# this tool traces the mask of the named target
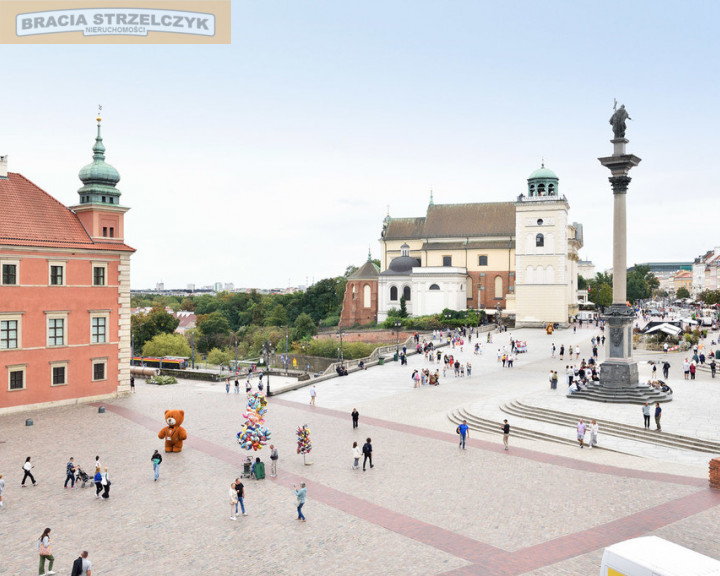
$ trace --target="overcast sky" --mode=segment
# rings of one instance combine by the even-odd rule
[[[526,178],[542,161],[560,176],[559,190],[570,202],[572,220],[584,223],[585,245],[580,254],[603,270],[612,264],[612,197],[607,171],[596,159],[612,153],[610,119],[614,97],[629,109],[628,150],[643,159],[632,175],[628,199],[629,237],[628,262],[688,260],[720,243],[715,222],[718,204],[719,39],[720,2],[628,2],[415,0],[358,2],[277,0],[233,2],[232,46],[2,46],[0,154],[9,154],[10,170],[21,173],[66,204],[77,204],[78,170],[91,160],[97,105],[102,103],[107,160],[121,172],[121,203],[132,208],[126,215],[126,242],[138,249],[132,264],[132,288],[230,282],[242,287],[286,287],[341,274],[347,265],[363,263],[369,246],[375,256],[387,204],[395,217],[424,215],[432,187],[436,203],[510,201],[526,189]]]

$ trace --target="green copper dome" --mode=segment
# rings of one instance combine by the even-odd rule
[[[120,180],[120,175],[114,167],[105,162],[105,147],[102,140],[100,118],[98,118],[98,131],[95,143],[93,147],[93,162],[82,168],[78,175],[84,185],[78,191],[82,203],[118,204],[120,191],[114,187]]]
[[[558,179],[557,175],[551,170],[544,167],[544,162],[541,167],[533,172],[529,177],[528,180],[532,179],[541,178],[547,178]]]

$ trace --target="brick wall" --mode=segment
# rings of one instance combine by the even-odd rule
[[[355,325],[368,325],[373,323],[377,319],[378,301],[378,280],[351,280],[347,282],[339,325],[343,327]],[[370,306],[365,306],[366,302],[364,300],[365,286],[370,286]]]
[[[720,490],[720,458],[717,458],[710,461],[709,465],[710,487]]]
[[[353,331],[343,332],[343,342],[392,343],[396,342],[397,336],[395,330],[373,330],[371,331]],[[414,331],[406,331],[400,330],[399,339],[401,343],[414,334]],[[321,333],[316,336],[317,339],[338,338],[335,332],[329,333]]]

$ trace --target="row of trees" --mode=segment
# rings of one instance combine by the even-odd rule
[[[158,295],[140,295],[132,298],[132,307],[151,307],[151,312],[133,315],[131,324],[134,352],[149,356],[190,356],[193,345],[197,353],[207,356],[208,363],[225,364],[231,359],[258,355],[264,342],[270,341],[278,352],[284,352],[286,347],[301,350],[301,343],[310,341],[320,327],[338,326],[347,278],[356,269],[349,266],[344,276],[323,279],[302,292],[287,294],[229,293],[182,297]],[[181,335],[173,334],[180,322],[166,311],[166,307],[174,311],[181,310],[194,311],[197,317],[196,327]]]
[[[627,299],[632,303],[644,299],[650,298],[659,287],[659,280],[650,271],[650,267],[646,265],[635,265],[633,270],[627,273],[626,286]],[[614,275],[605,273],[597,273],[593,279],[585,279],[580,276],[578,280],[578,286],[581,290],[587,287],[589,300],[599,307],[611,306],[613,298],[612,287]]]

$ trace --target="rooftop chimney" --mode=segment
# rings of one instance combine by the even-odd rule
[[[9,156],[5,155],[4,156],[0,156],[0,178],[7,178],[8,176],[8,167],[7,160],[8,162],[8,157]]]

